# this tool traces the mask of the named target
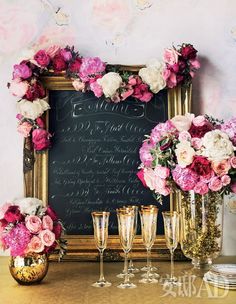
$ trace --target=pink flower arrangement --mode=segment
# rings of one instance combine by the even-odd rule
[[[0,207],[0,243],[4,249],[10,249],[11,256],[23,256],[29,253],[51,253],[56,247],[58,245],[60,249],[60,257],[64,254],[66,247],[65,241],[61,238],[63,230],[62,224],[51,207],[44,207],[42,201],[34,198],[27,198],[10,203],[8,202]]]
[[[171,191],[178,189],[182,191],[193,191],[198,194],[203,195],[212,192],[217,192],[221,194],[236,193],[236,148],[234,140],[236,138],[235,117],[225,123],[208,116],[197,116],[187,113],[185,116],[179,115],[169,120],[154,127],[151,133],[143,143],[139,151],[141,162],[140,169],[137,174],[143,185],[149,188],[156,194],[159,199],[161,195],[167,196]],[[175,60],[174,54],[169,53],[169,61]]]
[[[18,130],[24,137],[28,137],[33,142],[33,146],[36,152],[45,150],[50,147],[50,139],[51,135],[39,124],[37,120],[44,112],[50,108],[48,103],[46,107],[46,90],[40,80],[40,75],[55,75],[59,74],[71,79],[74,89],[81,92],[92,91],[97,98],[104,96],[110,101],[117,103],[124,101],[128,98],[132,97],[141,102],[150,102],[154,94],[165,88],[172,88],[180,84],[190,85],[195,72],[200,66],[196,57],[197,51],[189,44],[182,44],[181,48],[177,50],[174,47],[170,49],[166,49],[164,53],[164,65],[156,62],[154,66],[148,66],[134,73],[126,71],[121,71],[116,67],[112,68],[117,72],[111,72],[111,67],[106,65],[99,57],[82,57],[73,47],[67,46],[63,48],[56,45],[43,49],[37,51],[32,58],[28,58],[13,66],[13,72],[12,81],[8,83],[8,87],[13,95],[19,98],[19,108],[25,108],[19,113],[20,115]]]

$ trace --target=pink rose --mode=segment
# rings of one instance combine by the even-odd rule
[[[174,49],[173,48],[171,49],[165,49],[163,57],[164,62],[170,65],[173,65],[177,63],[178,61],[178,57],[179,53]]]
[[[179,133],[179,138],[178,136],[179,141],[191,141],[191,136],[189,132],[187,131],[183,131]]]
[[[77,57],[79,58],[77,58],[72,62],[70,63],[69,67],[69,71],[72,73],[79,73],[81,64],[82,64],[82,62],[81,58]]]
[[[19,78],[26,79],[30,77],[31,77],[32,73],[32,71],[28,66],[27,64],[23,63],[22,63],[18,65],[17,64],[12,68],[14,68],[13,75],[13,79]]]
[[[55,239],[57,240],[61,237],[62,231],[62,225],[60,223],[56,223],[53,228],[53,232],[55,235]]]
[[[42,129],[34,129],[32,133],[32,140],[34,147],[35,150],[40,151],[48,149],[50,146],[50,139],[51,135],[46,130]]]
[[[155,174],[161,178],[164,179],[168,178],[170,174],[170,172],[169,168],[158,165],[157,165],[155,169],[154,170]]]
[[[149,143],[146,141],[144,141],[141,148],[140,147],[139,154],[140,158],[143,164],[148,167],[151,166],[153,160],[153,156],[151,154],[150,150],[154,148],[154,145]]]
[[[73,86],[76,91],[84,91],[85,89],[85,84],[78,79],[75,79],[72,83]]]
[[[177,115],[173,118],[171,120],[172,124],[174,125],[179,132],[186,131],[188,131],[190,129],[192,122],[193,117],[191,115],[187,115],[188,114],[184,115]]]
[[[17,78],[13,80],[10,84],[10,91],[13,95],[21,98],[25,95],[27,91],[29,86],[28,82],[24,81],[21,81],[20,78]]]
[[[37,125],[41,128],[43,128],[41,129],[45,128],[45,125],[43,119],[40,117],[39,116],[36,120]]]
[[[32,126],[31,124],[27,122],[22,122],[24,123],[19,124],[17,128],[17,131],[25,137],[25,138],[29,136],[30,134],[31,128],[32,130]]]
[[[33,236],[30,241],[30,243],[29,243],[26,251],[28,252],[32,252],[39,253],[43,252],[44,248],[44,245],[41,240],[38,236]]]
[[[45,215],[44,217],[43,215],[42,222],[42,228],[44,229],[53,230],[53,222],[50,216],[49,215]]]
[[[231,180],[230,176],[228,175],[224,175],[221,177],[221,181],[224,187],[225,186],[226,186],[230,184]]]
[[[52,62],[53,67],[55,72],[60,72],[66,69],[67,65],[62,55],[60,54],[56,54],[53,59]]]
[[[54,221],[58,220],[58,218],[55,211],[50,207],[47,207],[46,214],[50,216],[50,218]]]
[[[193,147],[194,148],[198,150],[201,149],[202,145],[202,139],[200,138],[195,137],[191,139],[191,144]]]
[[[28,88],[27,93],[26,91],[25,99],[31,101],[35,100],[39,98],[40,99],[45,97],[46,95],[46,91],[42,84],[38,81],[34,81]]]
[[[139,83],[141,84],[137,84],[134,88],[134,90],[132,96],[135,98],[139,99],[139,100],[144,102],[148,102],[152,99],[153,95],[149,90],[148,85],[143,83]]]
[[[170,191],[169,187],[167,185],[166,180],[161,178],[155,174],[154,170],[150,169],[146,169],[145,171],[144,169],[144,179],[146,184],[150,189],[156,193],[166,196],[169,195]]]
[[[207,184],[204,182],[201,181],[197,183],[194,188],[194,192],[199,194],[202,195],[206,195],[204,194],[208,193],[209,190]]]
[[[224,160],[220,162],[212,162],[212,168],[214,171],[218,176],[222,176],[228,173],[228,172],[231,167],[230,162],[228,160]]]
[[[61,49],[60,52],[61,55],[66,62],[70,61],[72,58],[72,54],[70,50],[66,49]]]
[[[43,230],[39,233],[39,236],[43,244],[44,245],[48,247],[49,247],[54,244],[55,238],[55,234],[51,231],[47,229]]]
[[[41,219],[37,216],[33,215],[30,215],[26,217],[25,222],[26,228],[32,233],[38,233],[42,228],[42,223]]]
[[[221,189],[223,185],[221,179],[217,178],[219,177],[214,177],[210,180],[209,185],[209,189],[213,191],[217,191],[221,190]]]
[[[177,85],[177,81],[176,74],[172,72],[168,69],[166,69],[168,68],[164,69],[163,73],[163,77],[166,82],[167,87],[169,88],[173,88]]]
[[[100,97],[103,95],[103,91],[101,86],[97,83],[97,81],[90,83],[90,88],[92,92],[93,90],[94,95],[99,98]]]
[[[138,171],[136,175],[137,175],[137,176],[140,180],[145,188],[146,187],[147,187],[144,177],[144,169],[142,169]]]
[[[50,61],[50,57],[46,52],[45,50],[39,50],[34,56],[34,60],[41,66],[43,67],[47,67],[49,65]]]
[[[208,122],[204,116],[202,115],[198,115],[200,116],[194,117],[192,122],[195,126],[199,127],[204,126],[207,122],[208,124]]]
[[[61,47],[57,45],[53,45],[49,47],[45,50],[48,55],[49,55],[51,59],[53,59],[55,55],[59,52],[60,48]]]
[[[231,168],[236,168],[236,158],[234,155],[230,160],[230,165],[233,167]]]
[[[236,193],[236,182],[235,182],[231,184],[231,189],[233,193]]]

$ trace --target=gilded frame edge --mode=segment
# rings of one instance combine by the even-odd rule
[[[24,192],[26,197],[36,197],[40,199],[44,202],[48,202],[48,152],[41,154],[34,153],[34,164],[32,170],[28,171],[24,173]],[[62,259],[71,261],[75,260],[98,261],[98,254],[94,243],[93,236],[79,235],[66,235],[68,246],[67,255]],[[176,115],[182,115],[191,111],[192,87],[186,88],[178,86],[172,89],[168,89],[168,119]],[[45,76],[40,78],[48,90],[74,90],[71,80],[65,78],[63,74],[59,76]],[[123,253],[120,247],[118,235],[109,235],[107,255],[105,255],[105,260],[110,261],[118,261],[122,260]],[[152,258],[158,260],[169,259],[169,251],[166,246],[164,235],[159,235],[155,242],[152,253]],[[138,260],[146,258],[146,252],[142,244],[141,236],[137,236],[135,239],[133,249],[133,258]],[[173,193],[170,197],[170,209],[174,211],[177,207],[177,201],[182,198],[177,194]],[[136,71],[142,66],[122,66],[120,69]],[[179,260],[185,259],[180,249],[175,252],[175,257]],[[45,113],[47,129],[48,127],[49,113]],[[24,150],[30,147],[26,140]],[[52,259],[57,258],[52,255]],[[24,161],[26,161],[24,156]]]

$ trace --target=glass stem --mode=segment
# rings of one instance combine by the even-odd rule
[[[149,280],[151,269],[151,249],[149,248],[147,248],[147,277]]]
[[[100,253],[100,276],[99,281],[105,281],[104,277],[103,262],[103,250],[101,250]]]
[[[125,252],[125,260],[124,264],[125,276],[124,284],[129,283],[129,279],[128,268],[128,252]]]
[[[174,276],[174,258],[173,260],[174,256],[174,250],[171,249],[170,251],[171,257],[171,272],[170,279],[173,280]]]
[[[127,267],[132,268],[133,268],[132,254],[132,250],[131,248],[130,255],[129,266]]]

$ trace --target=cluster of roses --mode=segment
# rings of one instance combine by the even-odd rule
[[[15,201],[14,203],[8,202],[0,207],[0,244],[2,244],[3,249],[10,249],[10,254],[13,256],[23,256],[29,253],[51,253],[58,244],[63,252],[65,249],[65,245],[61,237],[63,229],[62,225],[53,209],[49,207],[43,207],[42,201],[34,198],[24,198],[26,199]]]
[[[164,61],[166,65],[163,72],[163,76],[166,82],[167,87],[172,88],[178,85],[183,85],[187,86],[190,85],[195,74],[196,70],[200,68],[200,64],[197,58],[197,50],[190,44],[182,44],[179,49],[174,48],[174,47],[170,49],[166,49],[164,53]]]
[[[236,193],[236,158],[235,154],[236,148],[236,117],[226,122],[221,122],[207,116],[196,116],[189,113],[184,116],[178,115],[164,123],[159,123],[152,131],[148,139],[144,141],[140,150],[140,158],[142,162],[140,169],[137,175],[146,187],[148,187],[155,192],[157,196],[162,195],[166,196],[175,188],[185,191],[193,190],[197,194],[204,195],[211,191],[221,193]]]
[[[31,137],[35,151],[42,151],[50,147],[50,133],[46,131],[44,122],[41,117],[44,112],[50,108],[46,98],[46,91],[39,79],[40,75],[44,75],[49,73],[57,74],[65,71],[65,75],[71,79],[75,90],[84,92],[90,90],[98,97],[104,96],[113,102],[117,103],[131,97],[143,102],[149,102],[155,94],[166,87],[172,88],[180,83],[189,83],[189,75],[193,76],[193,69],[199,67],[199,63],[196,58],[197,51],[189,44],[183,44],[181,48],[182,52],[182,56],[174,49],[165,49],[164,60],[164,64],[158,61],[154,61],[139,70],[138,75],[130,72],[106,72],[107,65],[97,57],[81,57],[78,52],[75,52],[74,47],[68,47],[63,48],[54,45],[45,50],[40,50],[35,54],[15,65],[14,64],[13,79],[8,85],[13,95],[21,99],[17,104],[18,112],[17,118],[19,119],[18,130],[24,137]],[[174,73],[178,76],[175,81]],[[184,61],[186,64],[184,69]]]

